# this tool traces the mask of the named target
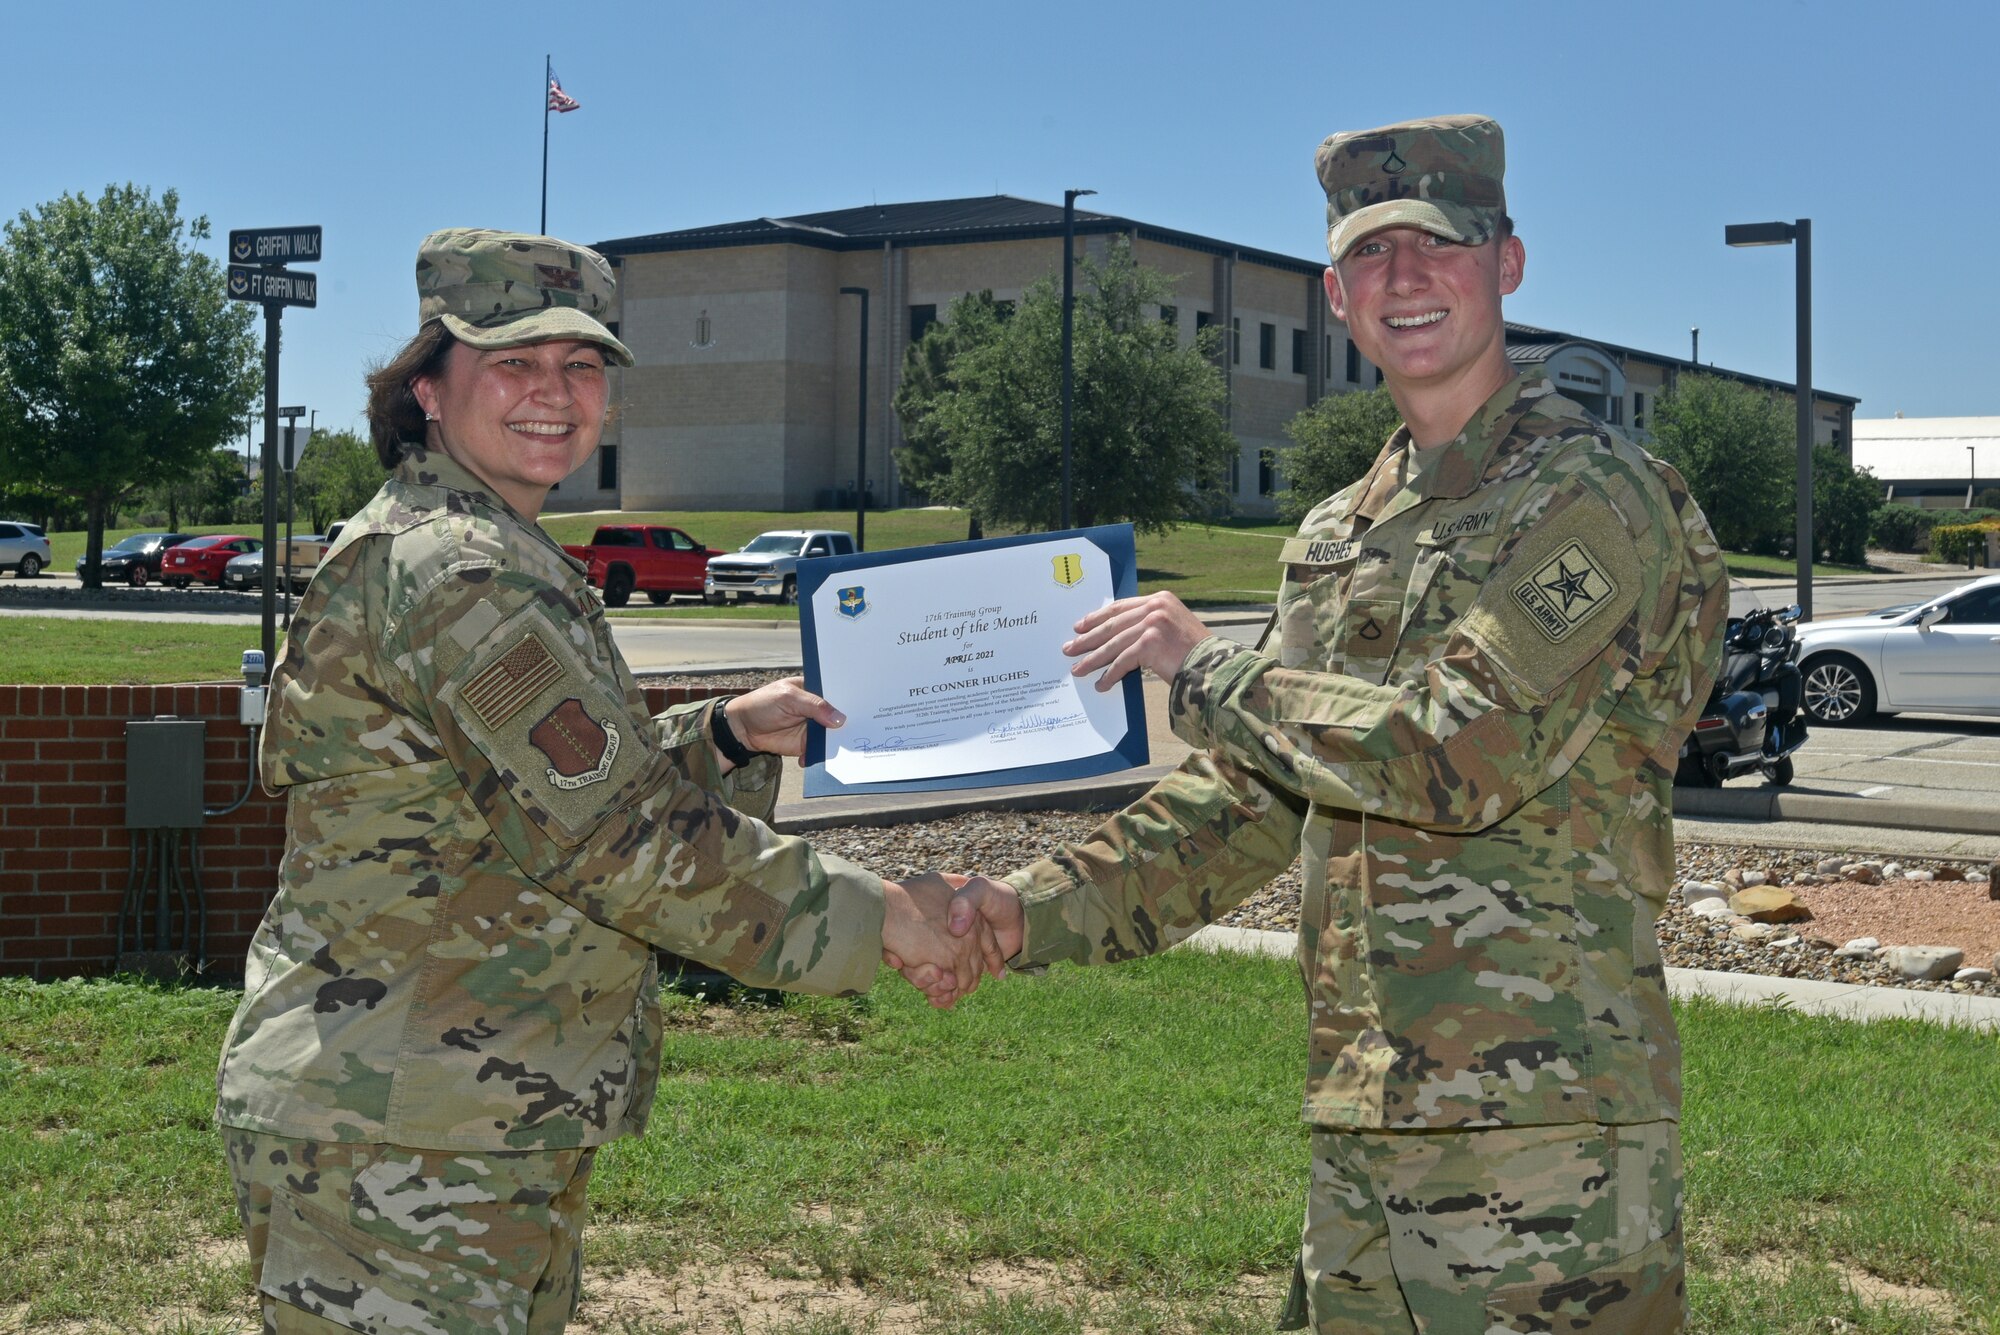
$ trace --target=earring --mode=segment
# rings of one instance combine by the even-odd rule
[[[426,412],[423,419],[427,422],[435,421],[437,419],[430,413]]]

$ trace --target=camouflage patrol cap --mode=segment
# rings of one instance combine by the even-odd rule
[[[438,318],[457,339],[483,351],[564,338],[599,344],[614,364],[632,366],[632,355],[601,321],[611,311],[617,285],[609,263],[594,251],[546,236],[454,227],[434,232],[421,243],[416,267],[420,324]]]
[[[1457,115],[1409,121],[1369,130],[1337,133],[1324,140],[1316,153],[1317,174],[1327,197],[1328,247],[1333,262],[1338,263],[1355,243],[1370,233],[1390,227],[1413,226],[1451,240],[1477,246],[1496,234],[1504,213],[1504,145],[1501,127],[1488,116]]]

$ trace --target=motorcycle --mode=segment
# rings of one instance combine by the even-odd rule
[[[1799,646],[1795,627],[1802,610],[1796,605],[1779,609],[1756,609],[1739,618],[1730,618],[1725,629],[1722,667],[1703,711],[1681,747],[1675,782],[1685,786],[1716,787],[1731,778],[1759,770],[1775,786],[1789,785],[1795,775],[1792,756],[1808,739],[1807,719],[1801,708],[1802,682],[1798,666]]]

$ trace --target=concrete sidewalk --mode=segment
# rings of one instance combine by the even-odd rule
[[[1978,1032],[2000,1032],[2000,999],[1896,988],[1866,986],[1670,967],[1666,971],[1670,993],[1676,997],[1705,996],[1734,1005],[1768,1005],[1853,1020],[1907,1019],[1968,1028]],[[1297,938],[1291,933],[1209,925],[1182,944],[1188,948],[1288,958],[1297,952]]]

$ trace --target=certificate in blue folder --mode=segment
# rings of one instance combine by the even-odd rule
[[[1130,524],[803,561],[797,567],[806,685],[841,709],[849,721],[837,730],[809,727],[805,797],[1013,785],[1094,776],[1148,763],[1141,674],[1130,672],[1111,691],[1097,691],[1094,678],[1074,678],[1061,647],[1085,612],[1136,593],[1136,556]]]

